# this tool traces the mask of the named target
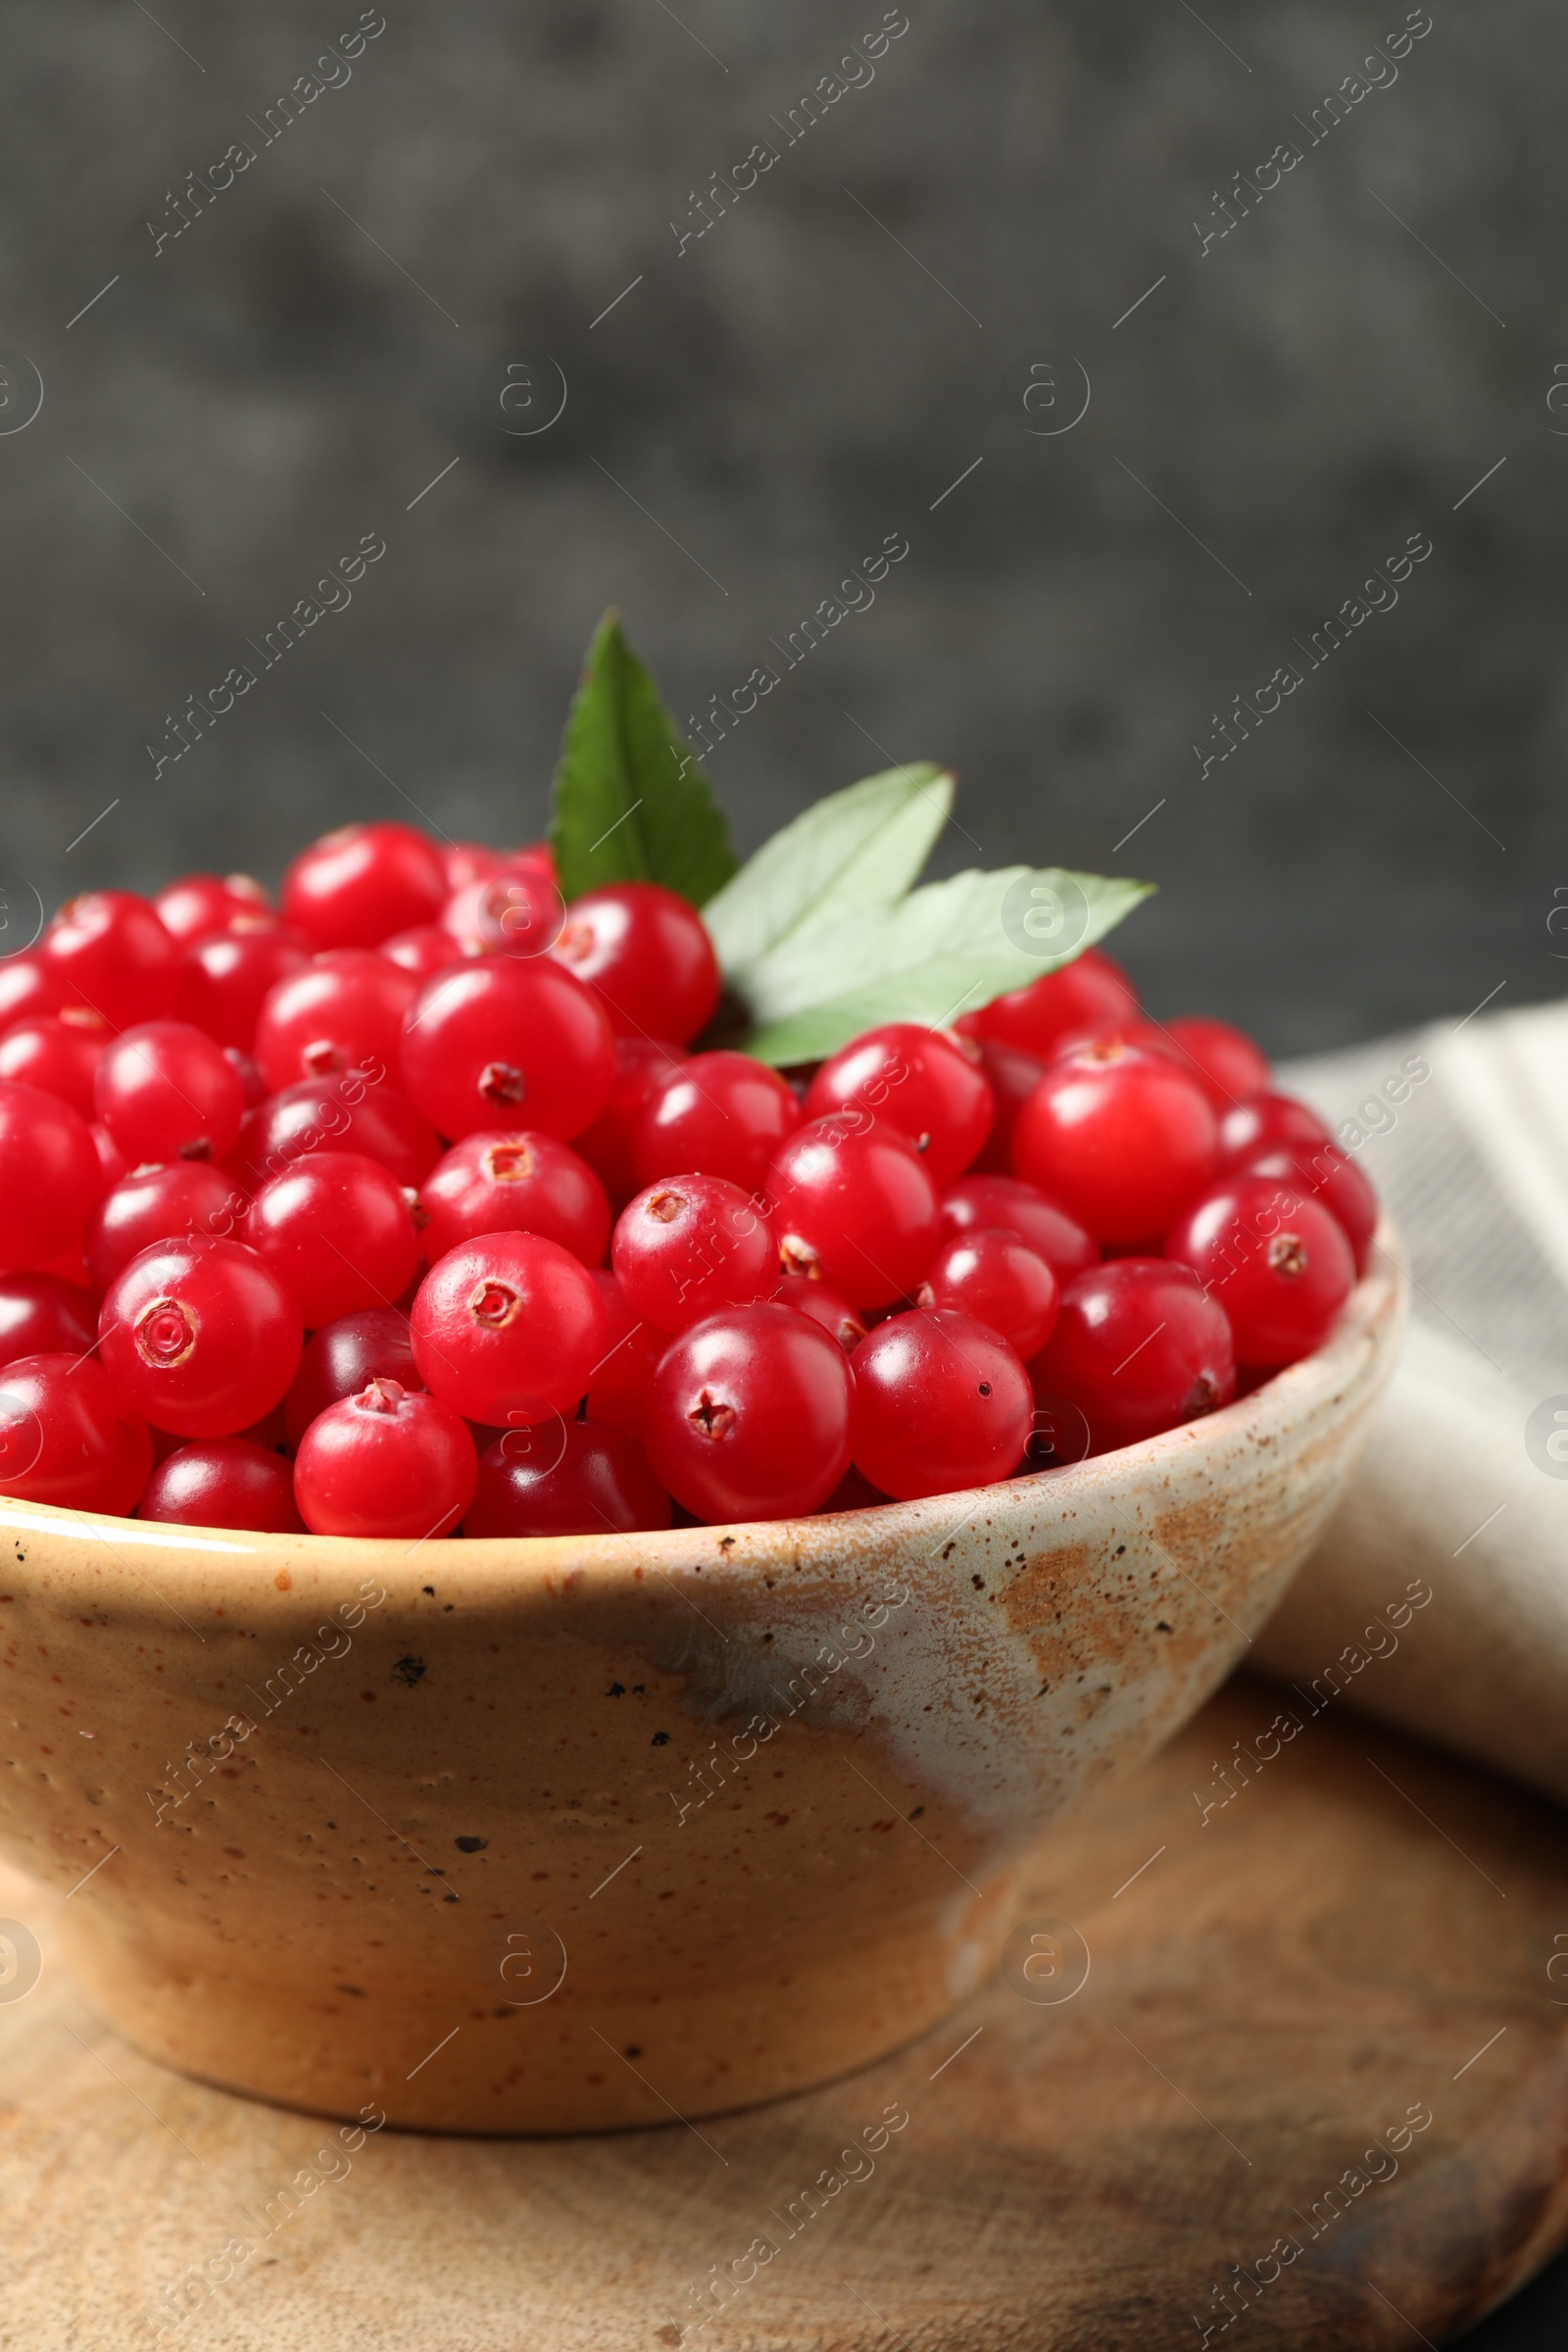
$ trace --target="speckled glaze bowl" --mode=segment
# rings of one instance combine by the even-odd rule
[[[797,2090],[867,2062],[935,2024],[993,1969],[1009,1929],[1021,1856],[1051,1819],[1178,1730],[1224,1677],[1312,1544],[1350,1468],[1397,1345],[1401,1286],[1381,1255],[1324,1349],[1222,1412],[1127,1450],[986,1490],[850,1515],[646,1537],[395,1544],[190,1531],[0,1501],[0,1848],[54,1894],[76,1981],[98,2014],[135,2045],[189,2074],[303,2109],[462,2132],[560,2132],[690,2118]]]

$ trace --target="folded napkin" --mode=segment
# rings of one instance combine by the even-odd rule
[[[1568,1004],[1446,1024],[1283,1069],[1279,1083],[1310,1101],[1371,1177],[1399,1227],[1413,1289],[1406,1348],[1351,1487],[1320,1544],[1252,1648],[1247,1663],[1296,1687],[1309,1705],[1354,1708],[1568,1798]]]

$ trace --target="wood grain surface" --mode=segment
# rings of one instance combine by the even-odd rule
[[[43,1971],[29,1992],[26,1936],[0,1977],[0,2343],[9,2352],[134,2352],[159,2340],[181,2351],[662,2352],[1090,2352],[1210,2344],[1400,2346],[1439,2341],[1503,2297],[1568,2235],[1568,1838],[1561,1818],[1516,1792],[1266,1685],[1241,1679],[1144,1773],[1108,1788],[1044,1847],[1004,1975],[938,2035],[825,2090],[753,2113],[593,2139],[496,2141],[350,2132],[180,2080],[104,2033],[50,1961],[50,1910],[27,1881],[0,1877],[0,1911],[41,1940]],[[909,1871],[948,1871],[909,1828]]]

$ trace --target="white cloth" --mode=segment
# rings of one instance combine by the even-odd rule
[[[1414,1288],[1407,1348],[1344,1504],[1247,1661],[1284,1681],[1309,1687],[1338,1659],[1343,1690],[1337,1700],[1568,1798],[1568,1004],[1470,1018],[1284,1069],[1278,1082],[1313,1102],[1360,1160],[1400,1227]],[[1434,1593],[1396,1640],[1378,1621],[1415,1579]],[[1412,1063],[1431,1073],[1409,1083]]]

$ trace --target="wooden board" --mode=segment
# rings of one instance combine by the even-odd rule
[[[1108,1788],[1043,1850],[1010,1971],[931,2039],[835,2086],[764,2111],[607,2138],[502,2143],[372,2133],[351,2154],[335,2129],[174,2078],[105,2034],[48,1963],[28,1997],[0,2003],[0,2345],[24,2352],[177,2345],[182,2351],[654,2352],[682,2343],[705,2352],[1065,2352],[1211,2344],[1401,2346],[1440,2340],[1506,2295],[1568,2234],[1568,1847],[1563,1820],[1510,1789],[1340,1718],[1307,1719],[1286,1745],[1266,1729],[1289,1694],[1242,1680],[1144,1774]],[[0,1913],[46,1928],[36,1890],[4,1878]],[[910,1835],[910,1868],[939,1867]]]

